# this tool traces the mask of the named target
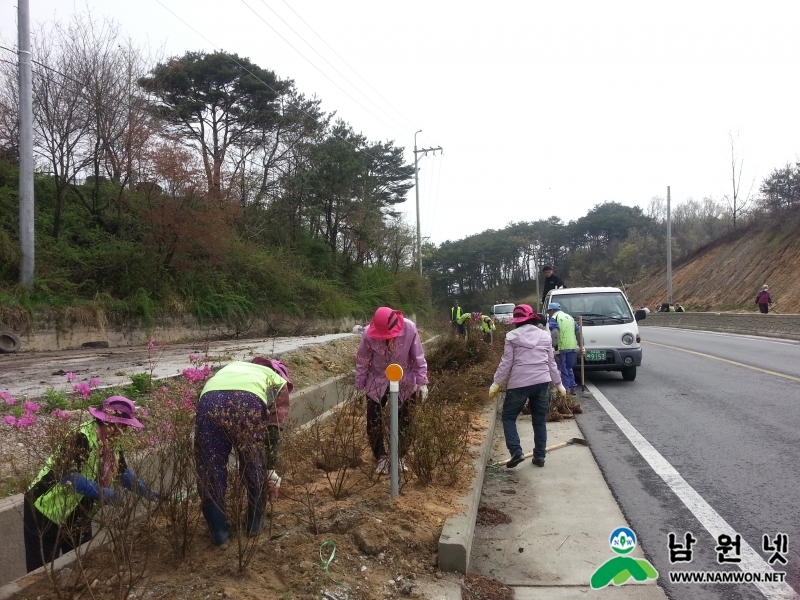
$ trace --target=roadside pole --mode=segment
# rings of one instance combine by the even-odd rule
[[[670,201],[670,185],[667,188],[667,263],[667,301],[670,307],[673,303],[672,274],[671,245],[671,224]]]
[[[418,130],[414,136],[414,169],[415,183],[416,205],[416,256],[418,263],[419,274],[422,275],[421,240],[420,211],[419,199],[418,164],[418,154],[422,154],[426,156],[428,152],[433,152],[434,156],[437,150],[443,152],[442,147],[417,149],[416,135],[423,130]]]
[[[32,85],[29,0],[18,0],[19,109],[19,232],[21,256],[20,269],[20,283],[26,287],[32,286],[34,275],[34,217],[33,160]]]
[[[384,372],[389,380],[390,404],[390,497],[395,498],[399,493],[399,468],[398,420],[398,404],[399,382],[403,375],[403,370],[401,366],[397,364],[390,364]]]

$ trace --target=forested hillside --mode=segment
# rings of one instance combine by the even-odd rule
[[[369,141],[349,124],[321,111],[319,99],[297,90],[293,82],[234,53],[190,52],[158,61],[124,37],[116,24],[83,14],[66,23],[49,23],[34,31],[34,101],[36,273],[33,290],[19,288],[17,173],[18,155],[16,58],[11,51],[0,64],[0,307],[27,311],[84,304],[108,313],[151,317],[159,312],[189,312],[203,319],[275,311],[314,316],[366,315],[381,303],[424,312],[430,303],[428,284],[411,269],[413,233],[395,211],[412,186],[413,167],[404,163],[403,149],[388,141]]]

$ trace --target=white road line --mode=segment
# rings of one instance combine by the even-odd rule
[[[595,385],[587,381],[587,386],[598,402],[651,467],[666,483],[716,541],[719,535],[726,534],[732,536],[737,532],[690,486],[670,463],[666,460],[610,402]],[[774,600],[799,600],[800,596],[785,582],[767,582],[753,583],[767,599]],[[737,565],[744,571],[774,572],[773,568],[743,539],[741,549],[742,562]]]

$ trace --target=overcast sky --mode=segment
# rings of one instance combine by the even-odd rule
[[[793,0],[762,2],[597,2],[522,2],[324,0],[88,0],[96,16],[114,18],[134,41],[163,48],[167,56],[219,48],[245,56],[281,77],[294,79],[299,90],[322,99],[324,110],[333,111],[372,140],[395,140],[411,162],[415,130],[420,147],[443,146],[445,155],[420,159],[420,197],[423,234],[437,244],[517,221],[559,216],[566,221],[582,216],[595,204],[610,201],[642,206],[671,186],[673,202],[712,196],[719,199],[730,190],[730,131],[737,138],[736,153],[744,159],[742,188],[758,183],[774,168],[796,160],[800,151],[800,86],[796,71],[800,48],[800,2]],[[30,0],[33,23],[66,18],[88,4],[66,0]],[[16,41],[16,1],[0,0],[0,33],[5,41]],[[415,217],[413,189],[403,207],[411,223]],[[293,33],[275,14],[286,20],[302,38]],[[320,54],[348,79],[343,79]]]

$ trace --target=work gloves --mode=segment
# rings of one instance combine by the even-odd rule
[[[494,398],[495,394],[499,391],[500,387],[498,384],[493,382],[489,389],[489,395],[490,399]]]
[[[428,386],[426,385],[420,385],[417,389],[418,395],[418,399],[421,401],[425,401],[428,395]]]
[[[267,473],[267,484],[269,496],[271,501],[277,500],[280,490],[281,483],[282,479],[274,470],[268,470]]]
[[[557,389],[559,395],[562,396],[566,396],[566,389],[563,384],[558,384]]]

